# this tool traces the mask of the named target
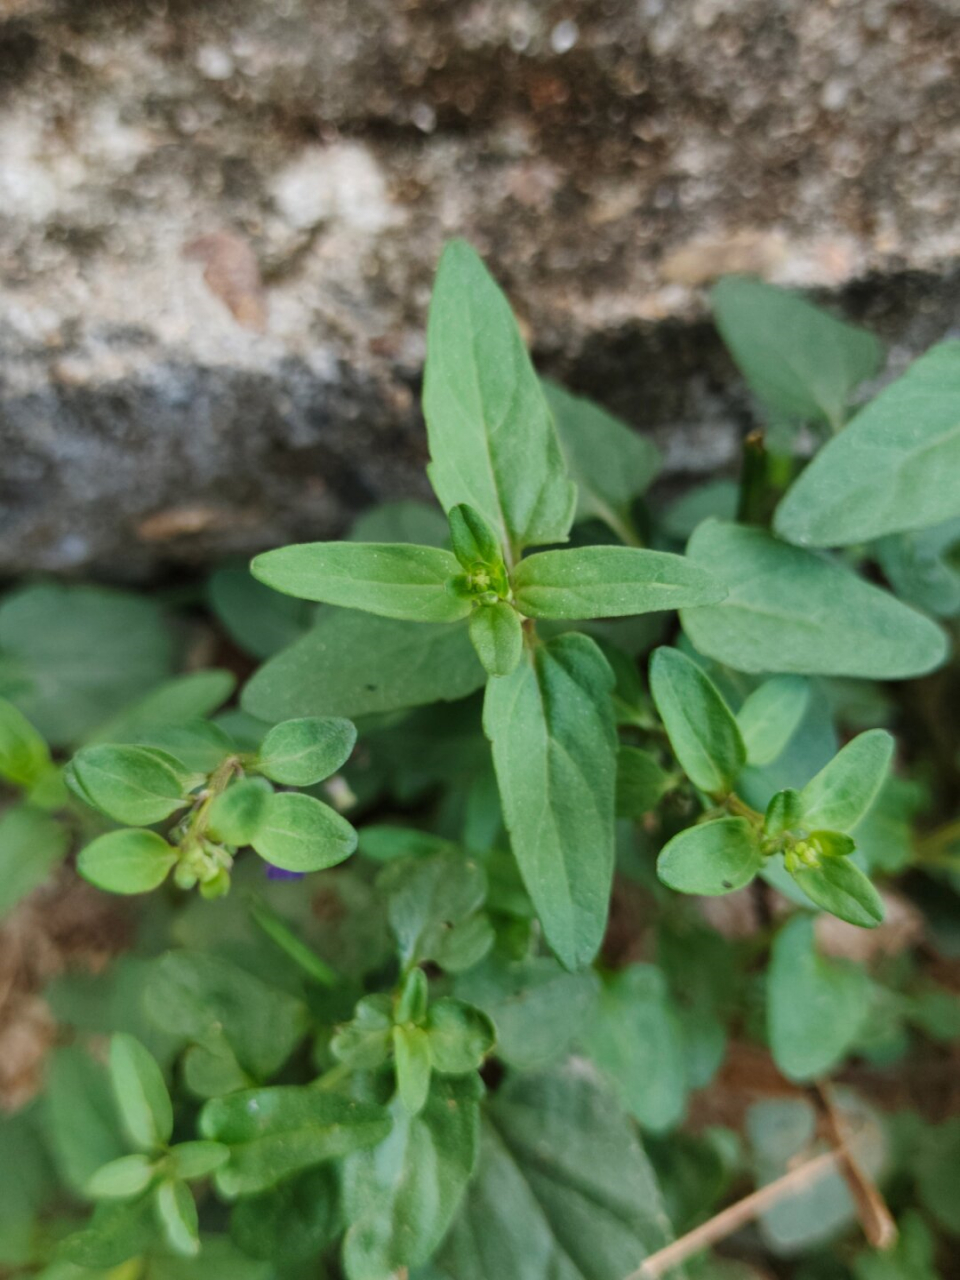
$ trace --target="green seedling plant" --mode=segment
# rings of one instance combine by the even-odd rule
[[[955,688],[950,649],[960,600],[960,342],[944,340],[872,396],[884,354],[875,337],[768,283],[732,276],[711,293],[716,326],[751,394],[760,428],[746,443],[739,482],[717,476],[668,503],[658,496],[656,446],[599,406],[537,375],[508,302],[474,250],[458,240],[443,251],[430,308],[423,396],[434,504],[400,501],[363,513],[342,539],[282,547],[224,567],[178,601],[97,587],[28,583],[0,598],[0,909],[14,931],[84,879],[88,915],[110,894],[131,899],[111,961],[90,974],[68,960],[49,966],[21,998],[50,1011],[39,1095],[0,1121],[0,1270],[41,1280],[543,1280],[629,1280],[670,1244],[692,1280],[745,1280],[759,1265],[793,1280],[934,1280],[960,1229],[960,1121],[948,1113],[888,1111],[891,1072],[941,1067],[960,1038],[960,984],[951,967],[960,935],[960,824],[954,800],[960,733],[935,712]],[[756,1226],[715,1253],[687,1233],[733,1199],[816,1159],[828,1132],[849,1136],[856,1167],[761,1204]],[[767,1061],[783,1085],[723,1105],[743,1058]],[[192,669],[197,651],[223,654],[224,669]],[[723,1125],[691,1123],[719,1099]]]

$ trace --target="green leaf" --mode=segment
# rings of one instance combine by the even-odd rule
[[[422,622],[453,622],[468,615],[471,602],[456,594],[449,585],[461,570],[457,560],[450,552],[437,548],[411,545],[339,542],[322,542],[289,546],[256,556],[250,570],[259,581],[286,594],[395,619]]]
[[[261,660],[269,658],[293,643],[309,629],[316,611],[313,605],[284,596],[258,582],[251,575],[247,565],[219,569],[211,575],[206,592],[211,610],[240,649]]]
[[[673,837],[661,851],[657,864],[657,874],[663,883],[680,892],[701,895],[721,895],[743,887],[751,882],[763,865],[763,858],[756,833],[748,820],[738,817],[727,817],[689,827]]]
[[[860,734],[846,745],[802,790],[799,802],[807,830],[851,831],[870,809],[887,776],[894,751],[894,740],[886,730],[876,729]]]
[[[80,852],[77,862],[78,872],[92,884],[109,892],[124,894],[147,893],[162,884],[179,857],[177,851],[155,832],[138,829],[129,829],[111,832],[94,840]]]
[[[639,818],[654,809],[661,798],[672,787],[672,781],[650,753],[634,747],[620,746],[617,756],[616,810],[618,818]]]
[[[861,382],[873,376],[881,366],[882,350],[878,341],[869,333],[838,320],[798,296],[755,279],[733,276],[722,279],[710,293],[717,326],[743,375],[774,420],[825,421],[838,428],[842,425],[851,394]]]
[[[609,978],[602,986],[600,999],[586,1031],[585,1042],[588,1053],[612,1083],[624,1106],[644,1127],[657,1134],[673,1127],[682,1119],[686,1098],[685,1076],[681,1031],[662,972],[651,964],[634,964]]]
[[[321,1165],[282,1183],[270,1191],[238,1201],[231,1216],[231,1236],[245,1253],[273,1264],[312,1262],[335,1240],[342,1230],[337,1176],[332,1165]]]
[[[356,518],[347,535],[349,541],[380,543],[406,543],[439,547],[444,547],[448,544],[450,529],[444,513],[435,503],[412,500],[399,500],[382,503],[363,512]]]
[[[307,1009],[301,1001],[222,958],[200,952],[172,951],[153,961],[145,985],[144,1004],[151,1021],[167,1033],[197,1044],[209,1044],[212,1033],[217,1030],[234,1052],[242,1068],[261,1080],[279,1070],[305,1034],[308,1023]]]
[[[787,675],[765,681],[746,698],[737,715],[737,722],[746,747],[748,764],[756,766],[764,766],[771,763],[780,756],[805,716],[810,700],[810,687],[807,681],[799,677]]]
[[[514,855],[551,947],[565,966],[573,970],[590,962],[599,947],[606,923],[613,866],[615,760],[617,744],[611,700],[614,676],[596,644],[585,636],[570,632],[541,645],[511,675],[489,682],[484,708],[484,731],[491,741],[501,801]]]
[[[311,796],[294,792],[281,792],[269,797],[265,815],[259,829],[251,842],[257,852],[273,865],[287,870],[308,872],[327,868],[341,862],[356,849],[357,833],[347,821],[327,805]]]
[[[264,1191],[294,1173],[382,1141],[390,1131],[390,1120],[383,1108],[310,1087],[282,1086],[273,1088],[246,1090],[208,1101],[201,1111],[199,1125],[203,1137],[230,1146],[231,1160],[215,1174],[217,1189],[227,1200]]]
[[[827,855],[821,858],[817,867],[798,865],[790,870],[790,874],[809,899],[821,908],[850,923],[865,928],[874,928],[882,922],[884,917],[883,901],[873,884],[860,868],[847,857]]]
[[[45,1090],[41,1105],[44,1127],[50,1152],[62,1181],[70,1191],[86,1197],[89,1182],[99,1168],[117,1159],[128,1149],[120,1128],[114,1095],[106,1069],[88,1053],[76,1044],[53,1050],[46,1064]]]
[[[206,1177],[227,1162],[230,1154],[228,1147],[215,1142],[199,1140],[180,1143],[171,1148],[168,1156],[177,1177],[189,1181]]]
[[[154,1193],[154,1198],[159,1221],[169,1246],[176,1254],[189,1257],[197,1255],[200,1249],[198,1214],[192,1194],[185,1183],[176,1179],[166,1179],[158,1185]]]
[[[396,1073],[397,1095],[404,1110],[409,1116],[416,1116],[423,1108],[429,1095],[432,1067],[431,1047],[426,1031],[422,1028],[410,1025],[402,1025],[393,1027],[392,1036]]]
[[[31,787],[50,765],[50,754],[46,742],[17,708],[7,701],[0,699],[0,776],[18,787]]]
[[[5,915],[22,899],[42,884],[68,851],[70,840],[68,828],[46,813],[24,806],[13,806],[0,815],[0,916]]]
[[[393,1005],[389,995],[375,994],[362,998],[357,1004],[352,1021],[338,1028],[331,1041],[331,1050],[337,1059],[356,1070],[373,1070],[387,1062],[392,1049],[392,1033],[394,1024]]]
[[[775,515],[775,530],[790,541],[810,546],[839,546],[868,541],[888,534],[930,526],[960,515],[960,340],[951,340],[936,345],[857,414],[843,433],[825,445],[787,493]]]
[[[934,623],[844,568],[819,555],[787,545],[760,529],[710,520],[698,527],[688,547],[688,556],[727,585],[728,597],[720,604],[682,610],[680,622],[697,651],[739,671],[840,675],[879,679],[898,679],[922,674],[941,664],[947,652],[944,634]]]
[[[151,1151],[169,1142],[173,1126],[172,1106],[162,1073],[154,1058],[136,1038],[126,1033],[117,1033],[111,1039],[109,1061],[112,1083],[123,1123],[133,1143],[144,1151]]]
[[[521,1070],[539,1069],[558,1058],[567,1050],[589,1018],[597,998],[599,985],[595,972],[568,973],[551,957],[539,956],[510,962],[495,953],[483,963],[459,976],[455,988],[457,996],[486,1013],[495,1027],[498,1058]]]
[[[168,676],[172,655],[172,638],[158,606],[151,600],[100,588],[50,585],[29,586],[6,596],[0,607],[0,659],[13,661],[22,679],[15,692],[6,693],[47,741],[57,746],[71,745]]]
[[[650,663],[649,675],[651,694],[679,763],[694,785],[708,794],[725,794],[730,791],[746,762],[746,750],[735,718],[716,687],[700,666],[676,649],[662,646],[655,651]]]
[[[960,614],[960,517],[926,528],[888,536],[877,541],[874,548],[884,573],[895,593],[909,604],[942,618],[954,618]]]
[[[469,639],[467,625],[433,626],[388,620],[344,610],[325,617],[298,642],[263,665],[243,689],[242,706],[251,714],[271,722],[298,716],[361,716],[465,697],[485,683],[486,676]]]
[[[813,918],[803,913],[790,919],[774,940],[767,984],[767,1024],[771,1050],[778,1068],[792,1081],[818,1079],[839,1064],[855,1041],[868,1008],[870,981],[864,969],[824,959],[815,951]]]
[[[93,1199],[112,1198],[127,1199],[138,1195],[146,1189],[156,1174],[155,1164],[146,1154],[134,1154],[120,1157],[100,1167],[87,1182],[86,1193]]]
[[[764,834],[777,837],[787,831],[800,829],[803,822],[803,808],[799,792],[794,789],[785,789],[774,794],[767,807],[764,822]]]
[[[495,1042],[495,1032],[490,1018],[478,1009],[460,1000],[444,997],[431,1004],[427,1016],[426,1029],[434,1069],[442,1074],[461,1075],[479,1069]]]
[[[404,967],[430,960],[443,964],[449,934],[482,907],[487,885],[485,873],[478,863],[457,853],[443,853],[420,858],[389,863],[377,879],[377,889],[386,900],[390,926],[398,942],[401,961]]]
[[[569,472],[577,486],[576,520],[600,519],[623,541],[630,543],[635,539],[631,516],[631,503],[646,490],[660,469],[661,457],[655,445],[589,400],[573,395],[550,381],[543,380],[542,385],[554,418],[562,452]]]
[[[598,1086],[582,1069],[572,1066],[547,1074],[509,1077],[485,1110],[489,1122],[484,1125],[480,1166],[436,1265],[447,1280],[492,1280],[621,1280],[670,1239],[670,1230],[650,1165],[628,1121],[609,1091]]]
[[[153,825],[189,804],[189,790],[197,784],[197,779],[182,768],[177,760],[156,749],[136,746],[95,745],[83,749],[71,760],[69,779],[78,783],[81,797],[115,820],[133,826]]]
[[[472,644],[486,672],[492,676],[506,676],[513,672],[520,661],[523,649],[523,634],[521,620],[513,606],[504,600],[491,604],[482,604],[475,607],[469,617],[469,631]]]
[[[414,1268],[427,1261],[445,1235],[476,1164],[479,1133],[479,1098],[483,1089],[476,1076],[435,1078],[425,1108],[412,1118],[396,1104],[393,1109],[393,1128],[379,1147],[349,1155],[343,1166],[344,1217],[349,1224],[343,1247],[344,1268],[348,1280],[383,1280],[403,1268]]]
[[[122,743],[140,740],[140,735],[153,729],[181,724],[186,721],[201,720],[222,705],[232,694],[236,686],[236,678],[231,671],[216,669],[198,671],[169,680],[100,726],[91,739],[95,742]]]
[[[209,775],[229,756],[236,754],[238,749],[236,744],[218,724],[201,720],[189,720],[176,725],[165,725],[150,729],[144,729],[136,735],[136,745],[154,748],[176,759],[180,765],[192,773]]]
[[[480,514],[468,504],[462,503],[452,507],[447,514],[453,551],[461,566],[468,571],[476,566],[500,566],[503,562],[503,550],[494,532]]]
[[[357,737],[356,729],[350,721],[342,718],[312,717],[286,721],[275,726],[266,736],[258,754],[256,767],[270,779],[288,786],[305,787],[313,785],[329,777],[344,765],[352,753]]]
[[[260,830],[267,816],[269,803],[273,793],[269,785],[258,779],[246,778],[234,782],[223,792],[213,799],[207,817],[207,829],[212,839],[237,847],[249,845]]]
[[[543,552],[526,557],[516,567],[512,578],[518,610],[531,617],[554,619],[583,619],[624,616],[712,603],[724,598],[725,590],[721,580],[715,579],[681,555],[617,546],[591,546]]]
[[[439,267],[430,308],[423,403],[432,461],[427,470],[435,492],[445,510],[464,502],[474,507],[516,557],[524,547],[567,540],[577,494],[566,473],[551,414],[507,301],[473,249],[461,240],[446,246]]]
[[[151,1195],[147,1194],[135,1200],[117,1201],[106,1200],[99,1202],[86,1228],[66,1238],[61,1247],[60,1256],[82,1268],[111,1269],[146,1253],[156,1241],[157,1225]]]

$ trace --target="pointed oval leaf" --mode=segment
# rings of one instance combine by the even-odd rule
[[[143,1150],[150,1151],[161,1147],[169,1141],[173,1127],[172,1105],[160,1068],[151,1054],[135,1037],[125,1033],[116,1033],[111,1040],[109,1064],[113,1086],[122,1119],[132,1141]]]
[[[230,1153],[225,1145],[211,1141],[198,1140],[180,1143],[170,1149],[169,1157],[178,1178],[188,1181],[206,1177],[228,1161]]]
[[[732,817],[719,819],[688,828],[672,838],[660,853],[657,864],[657,874],[662,882],[679,892],[713,896],[725,894],[749,884],[764,864],[756,834],[750,823],[744,818]]]
[[[198,1214],[193,1197],[186,1183],[178,1179],[166,1179],[156,1188],[155,1201],[159,1221],[168,1244],[173,1251],[181,1256],[192,1257],[199,1253],[200,1246]]]
[[[651,694],[680,765],[695,786],[708,794],[724,794],[729,792],[746,763],[746,750],[735,718],[714,684],[700,666],[677,649],[661,646],[651,658],[649,677]]]
[[[461,1075],[479,1069],[486,1055],[492,1050],[495,1040],[495,1032],[489,1017],[478,1009],[458,999],[444,997],[434,1002],[429,1008],[426,1025],[434,1068],[442,1074]]]
[[[471,641],[487,673],[492,676],[506,676],[516,669],[523,651],[523,633],[521,621],[516,609],[504,600],[493,604],[476,606],[470,616],[469,625]]]
[[[216,1172],[217,1187],[226,1198],[257,1193],[268,1189],[295,1172],[382,1141],[390,1131],[390,1119],[382,1107],[305,1086],[282,1086],[236,1092],[207,1102],[200,1113],[200,1130],[205,1138],[231,1147],[230,1161]]]
[[[841,832],[851,831],[870,809],[887,776],[893,755],[894,740],[886,730],[874,729],[860,734],[846,745],[801,791],[799,803],[807,830],[820,829]]]
[[[259,779],[245,778],[235,782],[213,800],[208,813],[208,832],[213,839],[238,847],[250,844],[265,820],[269,801],[273,793],[268,784]]]
[[[285,721],[275,726],[266,736],[258,754],[256,767],[272,780],[290,786],[304,787],[313,785],[329,777],[345,764],[354,748],[357,736],[356,727],[348,720],[337,717],[311,717]]]
[[[451,508],[447,514],[453,551],[462,567],[468,570],[476,565],[502,565],[503,551],[493,531],[477,510],[465,502]]]
[[[946,638],[940,627],[884,591],[824,557],[786,544],[757,528],[709,519],[697,528],[688,547],[688,556],[726,583],[728,595],[720,604],[681,610],[682,627],[698,651],[739,671],[840,675],[880,679],[898,679],[923,674],[939,665],[947,654]]]
[[[141,1153],[120,1157],[99,1168],[89,1180],[86,1187],[87,1194],[94,1199],[127,1199],[138,1195],[146,1189],[156,1174],[155,1164],[147,1155]]]
[[[612,706],[613,673],[596,644],[585,636],[570,632],[538,646],[511,675],[489,682],[484,708],[484,730],[491,741],[504,816],[516,860],[551,947],[565,966],[573,970],[590,962],[600,945],[606,922],[613,868],[615,787],[617,741]]]
[[[397,1095],[404,1110],[409,1116],[415,1116],[423,1109],[429,1093],[432,1068],[431,1047],[426,1031],[422,1028],[410,1025],[394,1026],[392,1034],[397,1086]]]
[[[781,755],[806,714],[810,699],[810,686],[806,680],[797,676],[781,676],[764,682],[746,698],[736,717],[747,751],[749,765],[764,766],[771,763]]]
[[[77,861],[77,869],[83,877],[96,886],[109,892],[124,894],[147,893],[162,884],[179,857],[177,851],[155,832],[137,829],[128,829],[109,833],[94,840],[81,851]]]
[[[802,913],[787,922],[774,941],[767,985],[767,1023],[772,1053],[779,1069],[792,1081],[814,1080],[837,1066],[855,1040],[869,1008],[869,977],[864,969],[824,959],[815,949],[813,917]]]
[[[960,340],[952,340],[936,345],[858,413],[844,431],[825,445],[782,500],[774,518],[777,532],[792,542],[814,547],[840,546],[869,541],[887,534],[930,526],[960,515]]]
[[[809,899],[824,910],[851,924],[866,928],[876,928],[884,919],[883,900],[870,880],[858,866],[846,856],[824,856],[817,867],[799,866],[791,871],[793,878]]]
[[[0,699],[0,777],[21,787],[30,787],[50,765],[50,754],[45,740],[19,710],[4,699]]]
[[[672,781],[650,753],[631,746],[621,746],[618,751],[617,766],[616,803],[618,817],[639,818],[652,810],[671,787]]]
[[[0,915],[6,914],[19,901],[45,881],[53,869],[66,855],[71,842],[69,829],[47,813],[25,806],[13,806],[0,815]]]
[[[631,517],[631,503],[650,486],[661,466],[660,452],[652,442],[589,400],[572,394],[548,380],[543,380],[542,385],[554,417],[561,448],[569,471],[577,486],[577,520],[600,519],[626,543],[635,538]]]
[[[473,249],[463,241],[452,241],[443,251],[430,307],[423,400],[431,457],[428,473],[436,495],[446,510],[462,502],[474,506],[504,545],[517,555],[524,547],[566,540],[573,517],[577,491],[567,475],[552,418],[508,302]]]
[[[747,382],[775,420],[827,421],[836,428],[842,425],[851,394],[860,383],[878,372],[883,351],[874,335],[839,320],[795,294],[752,278],[731,276],[719,281],[710,295],[718,329]]]
[[[256,851],[271,864],[285,870],[306,872],[320,870],[338,864],[353,853],[357,845],[357,833],[349,822],[327,805],[311,796],[294,792],[282,792],[269,797],[265,815],[259,828],[251,842]]]
[[[447,584],[460,573],[459,563],[450,552],[434,547],[385,543],[322,542],[290,546],[256,556],[250,568],[255,578],[274,589],[296,597],[359,610],[394,619],[424,622],[453,622],[467,615],[471,604],[451,591]]]
[[[105,744],[84,748],[72,759],[71,772],[79,786],[82,797],[113,819],[134,826],[148,826],[161,821],[189,803],[188,789],[197,784],[196,778],[188,773],[175,758],[154,748]]]
[[[517,607],[528,616],[551,619],[585,619],[633,615],[713,603],[722,599],[726,590],[722,583],[684,557],[670,553],[611,546],[592,546],[543,552],[523,558],[512,577]]]

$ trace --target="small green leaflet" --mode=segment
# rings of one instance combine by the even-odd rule
[[[423,622],[453,622],[468,615],[471,602],[454,593],[447,585],[460,573],[460,565],[452,553],[438,548],[412,545],[339,542],[323,542],[290,546],[256,556],[250,570],[258,580],[285,594],[347,608],[362,610],[393,619]]]
[[[44,882],[53,869],[66,855],[70,842],[69,829],[46,813],[23,806],[13,806],[0,815],[0,917],[8,912],[23,898]]]
[[[627,545],[636,540],[631,514],[631,503],[646,490],[660,469],[661,459],[659,451],[654,444],[587,399],[576,396],[547,380],[543,380],[542,385],[554,418],[562,452],[577,487],[576,520],[600,519]]]
[[[878,729],[860,734],[845,746],[801,791],[799,801],[804,823],[808,830],[851,831],[870,809],[888,773],[894,750],[894,740],[888,732]]]
[[[16,707],[0,698],[0,777],[20,787],[30,787],[50,765],[50,755],[45,741]]]
[[[145,1154],[135,1154],[120,1157],[101,1166],[86,1183],[86,1194],[95,1199],[124,1199],[138,1195],[145,1190],[155,1176],[154,1162]]]
[[[138,1148],[149,1152],[161,1147],[169,1141],[173,1127],[173,1113],[172,1106],[160,1068],[148,1050],[134,1037],[125,1033],[117,1033],[111,1040],[109,1063],[112,1082],[123,1124],[131,1139]]]
[[[713,603],[723,599],[727,589],[719,581],[680,555],[628,547],[590,546],[564,550],[542,552],[522,559],[513,574],[516,603],[521,612],[534,618],[583,619],[624,616]]]
[[[611,1280],[621,1280],[670,1239],[670,1228],[648,1159],[611,1092],[574,1064],[548,1073],[510,1076],[485,1109],[479,1169],[465,1196],[464,1205],[434,1265],[444,1280]]]
[[[813,917],[801,913],[787,922],[774,941],[767,983],[767,1023],[772,1053],[779,1069],[792,1081],[813,1080],[831,1071],[842,1059],[855,1040],[868,1009],[870,981],[865,969],[821,957],[815,949]]]
[[[946,636],[933,622],[829,559],[787,544],[756,528],[708,519],[696,529],[687,550],[692,560],[725,583],[729,594],[720,604],[681,610],[681,624],[696,650],[739,671],[840,675],[879,679],[898,679],[923,674],[941,664],[947,652]]]
[[[270,723],[302,716],[360,716],[466,697],[484,684],[487,676],[469,640],[467,625],[420,624],[384,619],[350,610],[339,610],[327,615],[294,645],[267,661],[244,687],[241,703],[246,711]]]
[[[319,718],[315,717],[286,721],[274,727],[266,736],[258,754],[256,767],[269,778],[284,785],[306,787],[326,779],[342,767],[349,757],[356,742],[356,730],[351,722],[342,718]]]
[[[431,960],[447,968],[448,953],[458,934],[483,905],[487,884],[485,872],[480,864],[455,852],[430,855],[391,862],[378,877],[377,888],[386,900],[389,923],[398,943],[400,957],[404,967]],[[469,958],[470,965],[479,960],[492,941],[488,928],[480,954]]]
[[[736,717],[747,750],[747,762],[753,766],[766,766],[778,758],[798,728],[806,713],[810,699],[810,687],[808,681],[796,676],[780,676],[763,683],[746,698]]]
[[[207,831],[213,839],[235,847],[247,846],[259,831],[266,818],[272,794],[270,786],[261,779],[245,778],[235,782],[213,800],[207,815]]]
[[[567,475],[553,420],[507,301],[473,249],[461,240],[448,244],[441,259],[430,308],[423,402],[432,460],[428,468],[429,479],[444,510],[465,502],[476,508],[515,558],[525,547],[565,541],[574,515],[576,488]]]
[[[593,1060],[611,1081],[624,1107],[647,1129],[657,1134],[675,1127],[682,1117],[686,1098],[685,1075],[681,1031],[663,974],[652,964],[634,964],[610,977],[603,985],[597,1007],[586,1033],[586,1048]]]
[[[40,1108],[46,1140],[59,1176],[71,1191],[85,1197],[91,1194],[87,1183],[100,1167],[113,1161],[130,1149],[122,1131],[115,1098],[107,1070],[101,1063],[77,1044],[54,1049],[45,1062],[45,1088]],[[19,1164],[8,1150],[2,1153],[11,1170]],[[10,1188],[4,1187],[5,1199],[10,1195]]]
[[[960,615],[960,516],[931,527],[888,536],[879,540],[874,548],[884,573],[896,594],[908,603],[937,617],[952,618]]]
[[[873,928],[880,924],[884,917],[883,901],[870,880],[847,855],[822,856],[818,867],[799,866],[791,870],[793,878],[803,891],[816,905],[849,923],[865,928]]]
[[[415,1116],[423,1109],[430,1091],[432,1064],[429,1040],[423,1028],[410,1025],[393,1026],[392,1035],[397,1091],[397,1096],[404,1111],[411,1116]]]
[[[228,1199],[265,1191],[295,1172],[382,1141],[390,1131],[390,1120],[383,1108],[307,1087],[283,1086],[236,1092],[207,1102],[201,1111],[199,1126],[203,1137],[231,1147],[230,1162],[215,1171],[217,1189]]]
[[[725,794],[730,791],[746,762],[746,750],[735,718],[714,684],[700,666],[678,650],[670,647],[659,647],[651,659],[649,676],[651,693],[679,763],[694,785],[708,794]]]
[[[484,1088],[474,1074],[460,1078],[435,1078],[425,1107],[412,1118],[394,1104],[392,1130],[378,1148],[349,1155],[343,1166],[344,1216],[350,1225],[343,1244],[343,1262],[347,1280],[384,1280],[403,1268],[414,1268],[427,1261],[446,1233],[477,1162],[479,1135],[479,1100]]]
[[[888,534],[931,526],[960,515],[960,339],[936,345],[856,415],[843,433],[825,445],[782,500],[774,518],[777,532],[792,542],[814,547],[839,546],[868,541]]]
[[[852,392],[859,384],[879,371],[883,351],[873,335],[838,320],[798,296],[755,279],[732,276],[719,281],[711,295],[717,327],[747,382],[775,421],[826,421],[837,430],[842,426]]]
[[[77,869],[83,877],[96,886],[109,892],[132,894],[149,892],[161,884],[177,861],[177,851],[155,832],[139,829],[125,829],[109,833],[94,840],[81,851],[77,861]]]
[[[633,746],[620,746],[617,758],[616,809],[618,817],[639,818],[652,810],[663,796],[675,783],[660,766],[651,754]]]
[[[154,1193],[154,1201],[159,1221],[168,1245],[178,1255],[192,1257],[199,1253],[200,1247],[198,1214],[192,1194],[185,1183],[176,1179],[165,1179],[157,1187]]]
[[[569,632],[535,648],[513,673],[489,683],[484,708],[484,731],[490,739],[505,818],[515,856],[551,947],[565,966],[574,970],[590,962],[600,945],[606,921],[613,868],[614,800],[617,743],[611,700],[613,673],[596,644],[586,636]]]
[[[444,997],[429,1005],[425,1027],[428,1038],[433,1068],[442,1074],[465,1075],[480,1068],[486,1055],[492,1050],[495,1040],[494,1028],[489,1018],[479,1010],[460,1000]]]
[[[703,895],[721,895],[743,887],[751,881],[764,864],[756,832],[745,818],[727,817],[688,827],[672,838],[659,854],[657,872],[662,882],[679,892]]]
[[[311,796],[296,792],[280,792],[268,797],[264,815],[251,843],[256,851],[270,863],[285,870],[306,872],[320,870],[340,863],[356,849],[357,833],[347,821],[327,805]]]
[[[84,748],[73,758],[67,775],[68,781],[77,783],[80,796],[113,819],[134,826],[145,826],[160,822],[189,803],[189,790],[202,780],[189,774],[175,758],[157,749],[137,746],[96,745]]]
[[[516,610],[507,601],[499,601],[493,604],[485,604],[474,608],[469,620],[470,637],[479,658],[488,674],[492,676],[509,675],[518,665],[523,651],[523,634],[521,620]]]
[[[189,673],[167,681],[99,727],[90,740],[95,742],[125,743],[138,741],[145,732],[168,726],[178,726],[187,721],[201,720],[222,705],[232,694],[236,685],[236,677],[227,670],[211,669]]]

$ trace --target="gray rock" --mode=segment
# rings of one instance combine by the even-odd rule
[[[745,269],[820,292],[893,342],[892,368],[960,322],[960,231],[954,207],[960,168],[960,51],[955,0],[805,0],[473,0],[221,0],[85,0],[0,0],[0,574],[55,570],[140,580],[166,566],[337,532],[356,509],[383,497],[424,492],[425,443],[417,405],[430,277],[445,237],[466,234],[486,256],[511,295],[544,368],[657,435],[674,478],[732,467],[751,409],[706,319],[701,286],[728,269]]]

